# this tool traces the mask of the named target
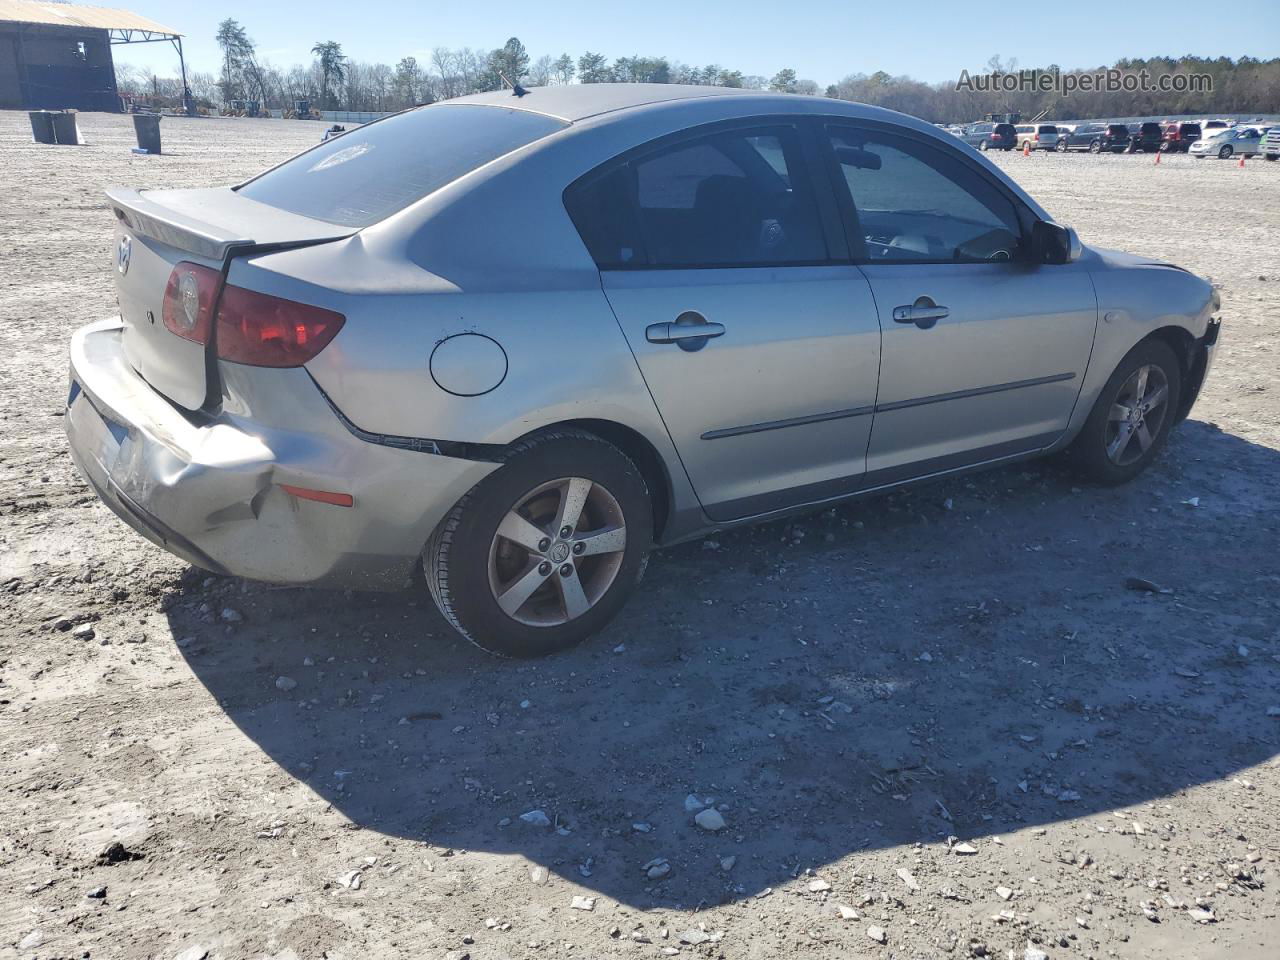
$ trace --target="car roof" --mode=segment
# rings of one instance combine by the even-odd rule
[[[531,111],[572,122],[607,113],[661,103],[719,96],[757,96],[763,98],[794,98],[796,94],[780,94],[751,89],[704,85],[624,83],[577,84],[527,88],[526,95],[518,97],[509,89],[467,96],[448,101],[449,103],[494,105]]]

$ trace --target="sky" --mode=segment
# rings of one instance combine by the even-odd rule
[[[214,39],[218,22],[228,16],[239,21],[257,44],[261,58],[281,67],[311,61],[310,47],[318,41],[337,40],[353,60],[392,63],[409,54],[425,62],[434,46],[494,48],[516,35],[532,55],[597,52],[612,58],[632,55],[661,56],[697,65],[714,64],[768,77],[786,66],[824,86],[852,73],[886,72],[932,82],[955,80],[963,69],[978,73],[993,54],[1024,66],[1097,67],[1127,56],[1194,55],[1269,58],[1280,56],[1280,3],[1275,0],[1228,0],[1219,8],[1197,0],[1084,0],[978,4],[921,0],[861,5],[853,0],[806,0],[802,3],[753,3],[748,0],[656,0],[624,5],[603,0],[538,3],[528,0],[429,4],[404,0],[310,0],[306,3],[166,0],[96,0],[99,5],[130,9],[183,33],[189,69],[215,73],[221,58]],[[160,76],[177,75],[177,58],[169,44],[141,44],[117,49],[116,60],[151,67]]]

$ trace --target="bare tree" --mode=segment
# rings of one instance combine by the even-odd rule
[[[554,72],[554,61],[550,55],[542,55],[530,65],[527,76],[528,84],[534,86],[546,86],[551,84]]]

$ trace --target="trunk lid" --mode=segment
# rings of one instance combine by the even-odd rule
[[[200,409],[217,386],[211,379],[211,346],[183,338],[164,327],[162,308],[168,278],[177,264],[186,260],[223,273],[231,257],[254,251],[314,244],[352,236],[354,228],[325,223],[267,206],[225,187],[160,191],[107,190],[108,203],[116,219],[113,264],[118,303],[125,326],[123,344],[129,362],[152,387],[175,403],[190,410]]]

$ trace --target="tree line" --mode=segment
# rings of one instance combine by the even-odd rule
[[[202,105],[212,110],[235,101],[257,101],[264,109],[291,109],[295,101],[304,99],[317,109],[383,112],[519,84],[537,86],[575,83],[628,82],[699,84],[817,95],[874,104],[936,122],[969,121],[989,113],[1020,112],[1025,118],[1044,114],[1057,120],[1211,112],[1230,113],[1280,113],[1280,59],[1171,57],[1119,60],[1111,68],[1152,75],[1201,73],[1210,76],[1212,89],[1181,92],[1129,90],[1079,92],[1068,98],[1034,89],[1013,93],[959,89],[955,82],[933,84],[883,72],[851,74],[824,89],[788,67],[767,78],[716,64],[694,66],[659,56],[625,56],[611,60],[598,52],[532,57],[517,37],[494,49],[436,47],[424,63],[410,55],[393,64],[359,62],[347,55],[337,40],[315,42],[310,63],[281,68],[262,60],[245,28],[232,18],[220,23],[216,37],[223,58],[218,73],[189,73],[190,94]],[[122,93],[174,105],[182,94],[179,82],[119,63],[116,76]],[[1004,74],[1083,73],[1088,71],[1061,71],[1055,66],[1020,72],[1015,62],[992,57],[986,69]]]

